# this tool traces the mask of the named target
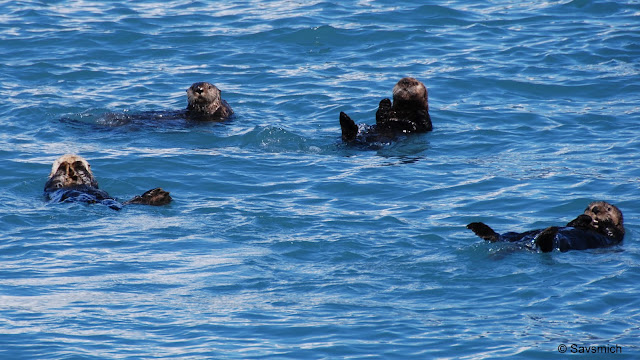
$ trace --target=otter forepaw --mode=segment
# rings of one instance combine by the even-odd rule
[[[344,112],[340,112],[340,123],[342,131],[342,137],[343,141],[351,141],[355,140],[358,133],[358,127],[352,119]]]
[[[170,193],[160,188],[155,188],[150,190],[139,196],[137,196],[130,200],[124,203],[127,204],[137,204],[159,206],[169,204],[172,200]]]
[[[392,105],[391,101],[387,98],[384,99],[380,101],[378,110],[376,112],[376,124],[380,125],[381,126],[390,120],[391,116],[391,111]]]
[[[581,214],[575,219],[570,222],[566,225],[567,227],[584,228],[593,228],[592,222],[592,218],[590,216],[583,214]]]
[[[383,99],[382,99],[379,104],[379,110],[390,110],[392,106],[391,100],[387,98]]]
[[[554,247],[554,239],[558,231],[558,227],[549,227],[536,236],[535,242],[539,249],[543,252],[551,252]]]
[[[467,225],[467,228],[471,230],[478,236],[485,240],[489,241],[494,242],[498,241],[500,235],[487,225],[481,222],[474,222]]]

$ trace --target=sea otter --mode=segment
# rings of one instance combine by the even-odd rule
[[[226,101],[221,98],[221,91],[213,84],[206,82],[198,82],[193,84],[186,90],[187,94],[188,103],[186,115],[191,118],[210,120],[223,120],[231,116],[233,112],[231,108]]]
[[[123,205],[133,204],[156,205],[167,205],[172,199],[169,193],[159,188],[152,189],[121,204],[107,193],[99,188],[97,182],[92,173],[90,165],[85,159],[80,156],[72,154],[66,154],[54,161],[51,172],[44,188],[45,195],[47,199],[53,202],[60,202],[77,201],[89,203],[101,203],[108,206],[113,209],[120,210]]]
[[[538,249],[543,252],[550,252],[554,249],[558,249],[563,252],[570,250],[580,250],[612,246],[621,243],[625,234],[622,212],[615,206],[603,201],[596,201],[590,203],[583,213],[563,227],[552,226],[545,229],[533,230],[521,233],[511,232],[499,234],[482,222],[475,222],[467,225],[474,233],[485,240],[493,242],[506,242],[519,243],[533,250]]]
[[[345,112],[340,112],[340,122],[343,141],[348,142],[358,141],[365,142],[382,138],[393,139],[397,134],[418,133],[424,133],[432,130],[432,124],[428,109],[428,92],[424,84],[415,78],[405,77],[398,81],[393,90],[393,103],[387,98],[380,101],[376,116],[376,124],[371,126],[364,124],[357,125]]]
[[[221,92],[216,86],[207,82],[198,82],[193,84],[186,90],[187,94],[187,107],[179,110],[156,110],[137,112],[131,112],[127,111],[118,113],[110,112],[100,115],[97,121],[102,124],[114,127],[134,123],[147,124],[150,120],[157,121],[163,121],[167,123],[173,121],[179,121],[182,126],[184,120],[203,121],[212,121],[219,122],[227,120],[233,115],[233,111],[227,102],[221,98]],[[63,117],[62,120],[66,122],[75,122],[78,120],[71,118]],[[81,117],[93,116],[90,114]],[[154,127],[158,123],[153,123]]]

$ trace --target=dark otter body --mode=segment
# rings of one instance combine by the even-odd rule
[[[214,85],[207,82],[199,82],[193,84],[187,90],[188,105],[186,111],[186,115],[191,118],[206,120],[225,120],[233,114],[233,111],[226,101],[221,98],[221,91]]]
[[[216,86],[206,82],[199,82],[193,84],[186,90],[188,103],[186,109],[163,111],[152,111],[111,113],[107,113],[100,116],[98,120],[99,124],[115,127],[135,123],[141,124],[152,123],[154,126],[158,124],[152,121],[162,121],[166,124],[177,120],[182,127],[184,120],[203,121],[222,121],[226,120],[233,115],[233,111],[227,102],[221,98],[221,92]],[[78,121],[74,118],[62,117],[63,121],[73,123]]]
[[[156,205],[166,205],[172,200],[169,193],[159,188],[152,189],[121,204],[106,192],[98,188],[98,184],[93,175],[89,164],[85,159],[77,155],[69,154],[60,157],[54,162],[49,178],[44,187],[45,195],[49,201],[56,202],[65,202],[69,201],[74,202],[99,203],[106,205],[113,209],[120,210],[123,205],[133,204]]]
[[[343,141],[348,142],[358,141],[364,143],[381,139],[393,139],[398,135],[412,133],[424,133],[432,130],[432,124],[428,109],[428,92],[423,83],[413,78],[403,78],[393,87],[393,103],[387,98],[380,101],[376,116],[376,125],[356,124],[345,112],[340,112],[340,122]]]
[[[519,243],[533,250],[539,249],[543,252],[549,252],[555,249],[565,252],[569,250],[581,250],[613,246],[622,242],[625,234],[623,223],[623,217],[621,211],[615,206],[603,201],[597,201],[589,204],[584,212],[565,226],[561,227],[552,226],[545,229],[533,230],[521,233],[509,232],[500,235],[484,223],[476,222],[467,225],[476,235],[488,241],[495,242],[504,242]]]

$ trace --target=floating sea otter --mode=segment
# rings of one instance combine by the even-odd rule
[[[198,82],[191,85],[187,90],[187,97],[188,101],[187,112],[187,116],[193,118],[209,120],[223,120],[231,116],[233,112],[231,108],[226,101],[221,98],[221,91],[213,84],[206,82]]]
[[[558,249],[563,252],[570,250],[580,250],[607,247],[621,243],[625,234],[622,212],[615,206],[603,201],[596,201],[589,204],[583,213],[563,227],[549,227],[545,229],[533,230],[521,233],[511,232],[499,234],[482,222],[475,222],[467,225],[474,233],[485,240],[493,242],[506,242],[519,243],[533,250],[539,249],[543,252],[550,252],[554,249]]]
[[[348,142],[358,141],[364,143],[381,139],[392,139],[397,135],[411,133],[424,133],[432,130],[432,125],[428,110],[428,92],[423,83],[413,78],[404,77],[393,87],[393,103],[387,98],[380,101],[376,116],[376,125],[370,125],[362,124],[358,125],[344,112],[340,112],[340,122],[343,141]]]
[[[213,84],[206,82],[198,82],[193,84],[186,90],[188,103],[186,108],[178,110],[160,111],[127,112],[121,113],[107,113],[102,115],[99,119],[100,123],[111,126],[117,126],[140,121],[157,120],[168,121],[177,120],[212,121],[219,122],[227,120],[233,115],[233,111],[227,102],[221,98],[221,91]],[[63,118],[63,120],[74,121],[73,119]]]
[[[159,188],[152,189],[121,204],[106,192],[98,188],[98,184],[94,177],[89,164],[85,159],[77,155],[70,154],[66,154],[54,161],[50,175],[44,189],[46,198],[53,202],[59,202],[76,201],[90,203],[101,203],[108,206],[113,209],[120,210],[123,205],[133,204],[156,205],[167,205],[172,199],[169,193]]]

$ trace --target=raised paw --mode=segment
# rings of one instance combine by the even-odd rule
[[[539,249],[543,252],[551,252],[554,247],[554,239],[558,231],[558,227],[549,227],[536,236],[535,242]]]
[[[590,216],[583,214],[581,214],[575,219],[568,223],[566,226],[570,227],[581,228],[585,228],[592,229],[593,225],[592,224],[593,220]]]
[[[390,110],[392,106],[391,100],[387,98],[383,99],[382,99],[379,104],[379,110]]]
[[[392,102],[387,98],[384,99],[379,102],[379,107],[376,113],[376,124],[380,125],[390,120],[391,114]]]

